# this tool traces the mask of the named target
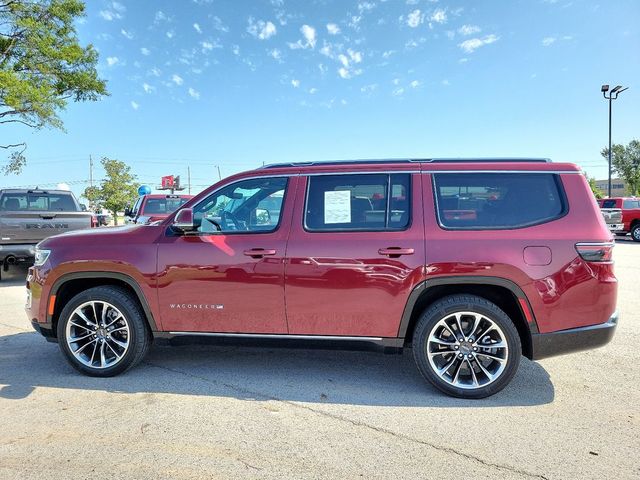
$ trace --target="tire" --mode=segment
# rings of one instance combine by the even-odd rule
[[[66,304],[60,315],[57,326],[57,337],[62,352],[70,364],[77,370],[86,375],[98,377],[110,377],[122,373],[139,363],[144,357],[152,342],[152,336],[143,312],[136,298],[125,289],[117,286],[101,286],[91,288],[76,295]],[[100,319],[96,325],[95,318]]]
[[[428,307],[418,320],[413,335],[413,355],[418,368],[423,377],[438,389],[447,394],[458,398],[477,399],[488,397],[502,390],[512,379],[518,368],[522,352],[519,334],[513,322],[499,307],[485,299],[477,296],[465,294],[458,294],[442,298]]]
[[[631,236],[633,240],[633,241],[640,242],[640,223],[636,223],[631,229]]]

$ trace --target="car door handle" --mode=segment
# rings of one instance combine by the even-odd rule
[[[414,254],[415,249],[411,248],[391,247],[386,248],[382,248],[378,250],[378,254],[388,256],[392,258],[396,258],[402,255],[410,255]]]
[[[253,258],[261,258],[265,256],[272,256],[277,254],[276,250],[274,249],[252,248],[254,249],[245,250],[243,255],[249,256]]]

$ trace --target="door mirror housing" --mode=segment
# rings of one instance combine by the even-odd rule
[[[173,220],[172,227],[177,230],[183,232],[191,232],[196,230],[196,226],[194,220],[194,213],[192,208],[183,208],[177,212]]]
[[[131,217],[132,215],[132,211],[130,206],[126,206],[124,210],[124,216],[127,217]]]

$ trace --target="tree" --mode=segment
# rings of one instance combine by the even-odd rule
[[[613,170],[621,177],[625,180],[630,194],[636,196],[640,190],[640,141],[634,139],[628,145],[614,144],[612,147],[612,162]],[[608,159],[609,150],[606,148],[601,151],[601,155]]]
[[[83,0],[0,0],[0,124],[17,124],[37,129],[45,127],[63,129],[63,123],[57,114],[66,107],[68,101],[95,101],[108,94],[105,81],[99,78],[96,68],[98,53],[91,44],[84,47],[80,45],[74,23],[76,19],[85,16]],[[0,148],[10,152],[8,165],[3,167],[4,174],[19,173],[26,162],[25,154],[26,142],[16,140],[1,143]]]
[[[587,180],[592,192],[596,198],[596,199],[600,199],[604,197],[605,193],[598,187],[596,183],[596,179],[593,177],[589,177],[587,174]]]
[[[115,225],[117,225],[117,213],[133,202],[136,198],[139,185],[136,181],[136,176],[130,173],[130,167],[125,163],[115,159],[103,158],[101,162],[106,174],[105,178],[101,183],[100,187],[87,187],[83,194],[88,200],[96,205],[102,206],[112,213]]]

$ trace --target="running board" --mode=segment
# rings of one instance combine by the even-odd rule
[[[170,331],[168,332],[154,332],[154,337],[168,339],[179,337],[208,337],[215,338],[275,340],[291,340],[314,341],[345,342],[360,342],[371,343],[386,347],[391,347],[400,348],[404,346],[404,338],[379,337],[357,336],[308,335],[284,334],[265,334],[231,333],[201,332],[175,331]]]

